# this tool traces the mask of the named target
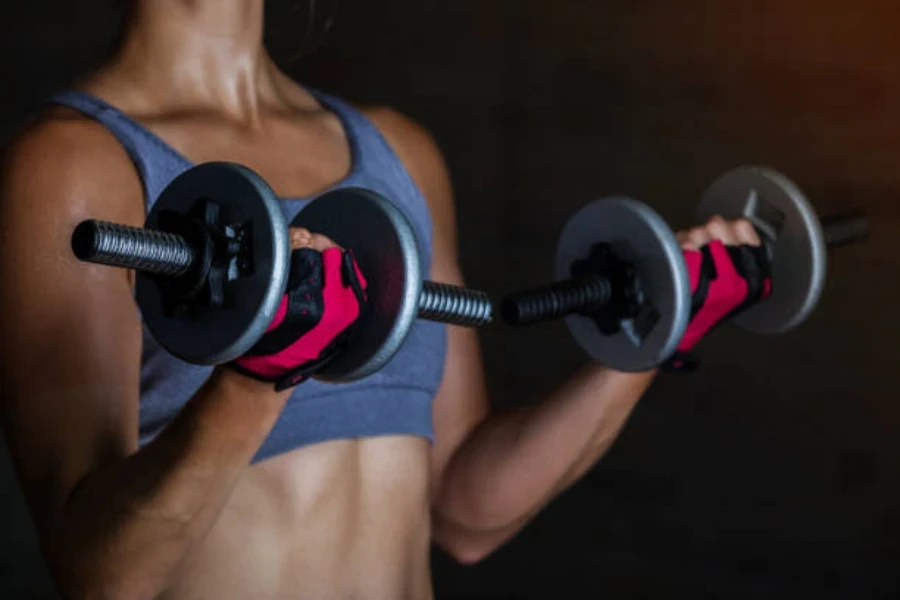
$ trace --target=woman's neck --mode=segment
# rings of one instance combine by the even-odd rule
[[[136,109],[164,106],[174,110],[205,108],[219,111],[244,122],[256,122],[264,105],[279,103],[276,82],[280,74],[265,49],[263,43],[264,0],[135,0],[122,46],[110,66],[117,81],[125,84],[119,89]]]

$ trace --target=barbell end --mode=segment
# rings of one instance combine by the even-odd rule
[[[74,254],[80,261],[90,262],[95,258],[99,251],[98,244],[99,229],[97,220],[85,220],[78,224],[73,232],[71,239],[71,246]]]
[[[173,234],[104,221],[94,220],[85,220],[78,224],[74,230],[71,239],[71,247],[74,254],[81,261],[110,266],[131,269],[151,274],[176,277],[185,273],[190,269],[195,259],[195,251],[187,241],[181,237]]]
[[[859,208],[845,213],[823,217],[820,222],[826,245],[829,249],[835,248],[862,241],[868,238],[870,234],[870,222],[864,211]]]

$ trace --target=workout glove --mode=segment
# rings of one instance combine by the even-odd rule
[[[692,295],[691,317],[686,332],[674,355],[665,365],[666,371],[681,372],[696,369],[699,363],[692,357],[691,352],[698,342],[720,324],[741,313],[770,295],[772,287],[770,266],[764,247],[749,245],[728,246],[716,240],[698,250],[685,250],[684,255],[690,280]]]
[[[276,390],[281,391],[300,384],[326,365],[348,344],[366,304],[366,282],[351,252],[333,248],[320,252],[307,247],[292,251],[287,290],[272,322],[265,333],[249,352],[229,365],[236,370],[255,379],[275,383]]]

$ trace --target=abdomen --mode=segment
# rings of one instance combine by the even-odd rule
[[[215,599],[246,598],[296,598],[419,599],[430,598],[429,551],[430,537],[428,499],[429,443],[416,437],[386,437],[354,441],[340,441],[310,446],[253,466],[245,473],[209,535],[188,560],[167,598]]]

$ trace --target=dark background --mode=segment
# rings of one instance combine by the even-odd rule
[[[582,482],[556,501],[512,542],[477,567],[462,568],[435,552],[435,575],[438,598],[696,597],[759,598],[813,596],[820,598],[884,598],[900,596],[900,461],[897,369],[899,228],[897,156],[900,140],[900,6],[883,0],[727,0],[483,1],[398,0],[375,2],[343,0],[334,29],[314,56],[295,56],[302,41],[304,3],[269,1],[281,28],[272,32],[272,50],[300,80],[355,100],[393,105],[430,128],[447,156],[457,194],[463,265],[471,285],[497,295],[550,276],[557,233],[571,212],[598,196],[624,192],[650,204],[674,225],[690,225],[699,194],[726,169],[749,163],[773,165],[796,181],[822,213],[860,205],[869,212],[874,230],[868,243],[833,254],[827,288],[819,308],[807,324],[779,338],[762,338],[728,327],[701,345],[705,367],[692,377],[661,377],[642,401],[613,449]],[[4,9],[0,127],[7,134],[31,104],[97,60],[115,39],[116,1],[71,3],[34,1]],[[493,326],[483,334],[491,388],[499,404],[536,401],[585,360],[561,324],[521,332]],[[0,597],[22,597],[44,589],[16,489],[3,462]]]

